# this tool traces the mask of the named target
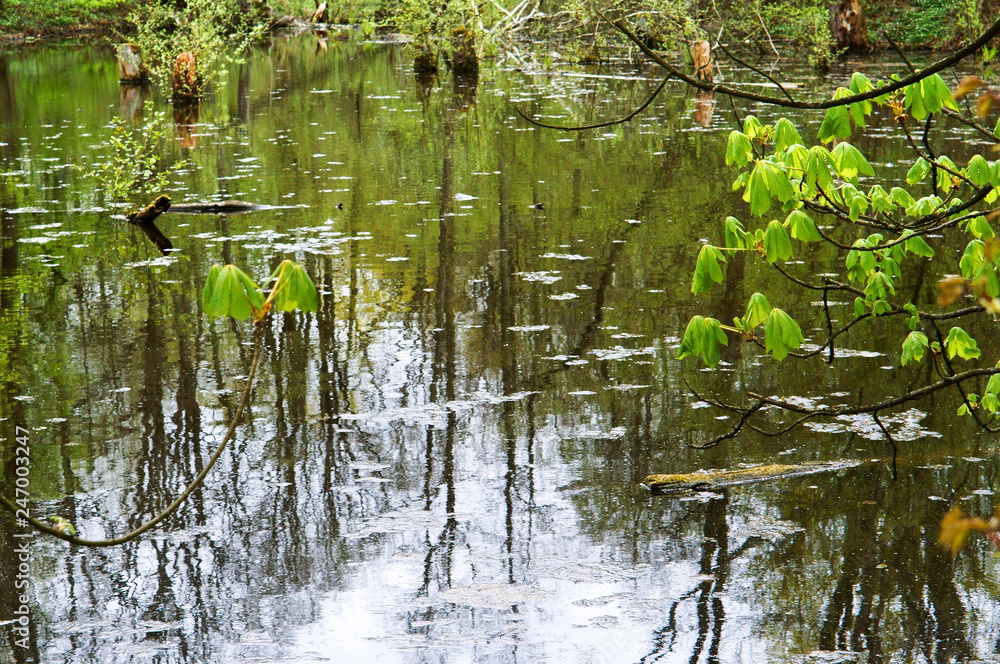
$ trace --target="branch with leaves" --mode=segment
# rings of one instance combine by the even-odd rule
[[[226,434],[198,475],[172,503],[152,519],[124,535],[107,539],[91,540],[78,537],[73,525],[63,517],[54,517],[52,525],[30,516],[27,499],[14,500],[0,494],[0,505],[38,531],[77,545],[89,547],[105,547],[119,545],[135,539],[160,523],[177,510],[203,481],[220,457],[235,433],[241,417],[249,403],[251,390],[259,360],[261,339],[267,314],[275,307],[282,311],[293,311],[297,309],[314,312],[318,310],[318,294],[311,279],[302,267],[289,260],[284,260],[265,282],[273,285],[266,297],[248,275],[234,265],[212,266],[202,294],[203,311],[211,317],[230,316],[238,320],[245,320],[253,316],[255,327],[253,355],[248,375],[238,406],[229,423]]]

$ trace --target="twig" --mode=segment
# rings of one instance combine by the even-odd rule
[[[571,126],[562,126],[549,124],[533,119],[526,114],[518,107],[512,104],[515,111],[524,119],[532,124],[543,128],[560,130],[565,131],[580,131],[590,129],[600,128],[624,123],[629,121],[648,107],[651,102],[659,95],[666,83],[670,80],[672,76],[668,75],[660,82],[646,101],[640,106],[625,117],[614,120],[589,125]]]
[[[221,456],[229,441],[233,438],[241,416],[248,403],[252,385],[258,363],[263,326],[258,324],[255,332],[253,358],[241,399],[225,436],[202,470],[179,496],[166,508],[154,518],[128,533],[115,538],[102,540],[87,540],[63,532],[27,514],[6,496],[0,495],[0,505],[28,523],[37,530],[74,544],[89,547],[103,547],[114,546],[131,541],[161,522],[173,513],[201,483]]]

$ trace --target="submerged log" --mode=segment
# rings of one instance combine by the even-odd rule
[[[153,221],[172,206],[169,196],[162,195],[140,212],[128,215],[127,220],[132,224],[138,227],[155,246],[166,256],[173,249],[172,243],[158,228]]]
[[[143,64],[139,48],[136,44],[120,44],[116,50],[116,54],[120,83],[125,84],[140,84],[148,80],[148,70]]]
[[[700,81],[713,82],[713,65],[711,57],[711,48],[709,42],[704,40],[694,41],[692,52],[696,76]]]
[[[193,53],[185,52],[178,55],[174,65],[172,77],[174,102],[181,102],[196,100],[200,93],[196,63],[196,59]]]

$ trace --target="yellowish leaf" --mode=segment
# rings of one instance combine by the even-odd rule
[[[953,99],[959,99],[984,85],[984,81],[979,76],[965,76],[960,82],[957,88],[952,93]]]

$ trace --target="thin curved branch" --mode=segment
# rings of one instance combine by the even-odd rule
[[[916,73],[882,87],[876,88],[867,92],[821,102],[804,102],[790,101],[781,97],[757,94],[720,84],[702,82],[679,70],[645,45],[621,20],[612,21],[599,11],[598,14],[626,36],[642,50],[645,55],[669,72],[687,84],[698,89],[730,95],[752,101],[761,102],[783,107],[820,110],[832,108],[872,99],[896,91],[955,65],[987,44],[1000,33],[1000,18],[996,21],[976,39],[961,49]]]
[[[258,323],[255,335],[253,358],[241,399],[225,436],[202,470],[179,496],[166,508],[154,518],[126,534],[115,538],[102,540],[87,540],[63,532],[29,515],[23,515],[26,510],[22,510],[6,496],[0,494],[0,504],[9,511],[25,521],[37,530],[76,545],[91,547],[106,547],[119,545],[132,540],[157,525],[173,513],[201,483],[221,456],[225,448],[234,435],[241,416],[248,404],[252,385],[259,359],[263,327]]]
[[[750,396],[763,402],[764,405],[771,405],[787,411],[803,414],[812,414],[817,416],[836,417],[843,415],[869,414],[875,411],[889,409],[907,402],[923,398],[933,393],[972,378],[1000,374],[1000,368],[992,367],[974,369],[958,374],[947,376],[936,382],[898,396],[865,406],[834,408],[811,409],[793,404],[783,400],[770,397],[765,397],[752,392],[747,392]]]
[[[721,442],[728,439],[735,438],[740,432],[748,420],[764,403],[760,399],[758,402],[742,413],[740,419],[731,431],[725,434],[720,435],[703,444],[686,443],[688,447],[700,450],[708,449],[717,445]]]
[[[722,50],[724,54],[739,65],[751,70],[765,78],[777,87],[790,101],[795,102],[795,100],[782,84],[777,80],[765,72],[746,62],[738,58],[727,50],[721,43],[717,42],[718,48]]]
[[[640,106],[626,116],[618,119],[589,125],[571,126],[562,126],[549,124],[533,119],[526,114],[517,106],[512,104],[513,109],[524,119],[535,126],[550,129],[554,129],[564,131],[580,131],[606,127],[631,121],[637,115],[647,108],[663,89],[665,85],[672,77],[672,75],[667,75],[660,82],[646,101]]]

